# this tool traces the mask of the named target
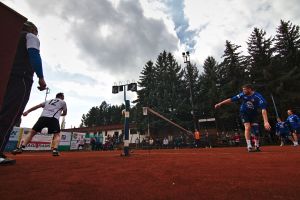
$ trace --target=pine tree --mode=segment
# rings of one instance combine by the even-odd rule
[[[247,65],[245,57],[240,54],[243,52],[238,51],[241,46],[235,45],[228,41],[226,41],[225,49],[223,57],[224,59],[222,63],[221,63],[219,67],[220,87],[220,94],[223,98],[227,98],[231,97],[236,94],[241,90],[241,86],[249,81],[249,75],[247,71]],[[223,123],[224,128],[227,129],[238,126],[237,122],[239,122],[239,117],[237,111],[239,106],[235,105],[222,108],[224,111],[218,113],[218,118],[220,118]]]
[[[275,47],[277,55],[273,60],[273,66],[276,68],[277,76],[273,83],[276,93],[284,98],[280,99],[281,105],[282,108],[293,107],[299,103],[300,99],[300,94],[294,92],[298,90],[298,86],[300,83],[300,59],[299,55],[300,47],[300,39],[299,26],[293,25],[290,21],[286,22],[281,19],[277,32],[275,39]]]
[[[213,109],[214,105],[220,100],[218,86],[219,88],[218,71],[218,65],[216,61],[213,57],[207,57],[205,61],[204,62],[203,68],[204,70],[200,77],[201,87],[200,85],[201,96],[200,94],[201,100],[200,99],[201,105],[201,109],[202,113],[206,113],[206,117],[212,117],[214,116]]]
[[[238,50],[241,46],[233,44],[229,41],[226,41],[225,49],[224,54],[222,57],[224,58],[223,62],[220,65],[220,72],[219,70],[221,86],[224,96],[233,95],[231,94],[235,93],[240,90],[240,87],[245,83],[249,81],[248,78],[247,69],[245,63],[245,57],[240,54],[243,53],[238,51]]]
[[[271,60],[274,50],[272,47],[272,43],[273,39],[271,38],[266,38],[266,32],[255,27],[249,38],[247,44],[248,44],[249,64],[248,70],[249,70],[251,82],[263,89],[264,89],[268,81],[270,81],[272,76],[271,75],[272,71],[271,64]]]

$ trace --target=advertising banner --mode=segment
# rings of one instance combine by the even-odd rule
[[[60,142],[58,147],[59,151],[66,151],[70,150],[71,140],[72,134],[69,132],[61,132],[60,138],[61,138]]]
[[[53,134],[48,134],[48,132],[47,128],[45,128],[40,132],[42,133],[37,133],[32,139],[30,143],[28,143],[25,149],[25,150],[29,150],[33,151],[38,150],[51,150],[51,146],[53,137]],[[23,142],[27,134],[29,134],[30,130],[29,128],[24,128],[20,144]]]
[[[75,132],[72,134],[71,147],[70,145],[70,150],[78,150],[83,149],[85,142],[85,137],[86,133],[79,133]]]
[[[11,133],[10,134],[9,140],[5,148],[5,151],[8,152],[14,150],[17,146],[19,139],[23,131],[23,129],[19,127],[14,127]]]

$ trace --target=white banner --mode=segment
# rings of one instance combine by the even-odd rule
[[[70,148],[71,150],[75,150],[82,149],[84,145],[85,141],[85,137],[86,133],[80,133],[74,132],[72,135],[71,145]]]
[[[60,141],[59,145],[62,146],[70,146],[71,140],[71,136],[72,136],[70,132],[61,132],[60,137]]]
[[[48,132],[47,128],[44,129],[40,132],[42,133],[37,133],[27,145],[25,149],[26,150],[51,150],[51,146],[53,137],[53,134],[48,134]],[[20,143],[21,145],[27,135],[28,134],[29,134],[31,129],[27,128],[24,128],[23,130],[22,138]]]
[[[19,137],[21,132],[23,129],[19,127],[14,127],[10,135],[9,141],[19,141]]]

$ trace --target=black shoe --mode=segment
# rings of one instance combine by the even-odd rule
[[[17,148],[15,149],[11,152],[13,155],[22,154],[23,150],[22,148]]]
[[[255,147],[255,151],[257,152],[261,152],[260,147]]]
[[[57,150],[53,150],[52,155],[55,156],[59,156],[60,155],[58,151]]]
[[[2,154],[1,156],[0,154],[0,166],[12,165],[16,164],[16,160],[10,159],[6,157],[6,156]]]

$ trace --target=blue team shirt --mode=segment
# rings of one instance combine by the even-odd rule
[[[240,112],[243,114],[257,114],[257,110],[258,108],[262,109],[266,109],[266,106],[267,104],[265,100],[262,96],[262,95],[257,92],[254,92],[252,95],[248,96],[242,92],[237,95],[231,98],[232,103],[233,102],[236,102],[240,100],[242,101],[242,103],[240,107]]]
[[[300,119],[297,115],[293,114],[291,115],[289,115],[286,121],[290,126],[293,130],[299,129],[300,127]]]
[[[289,126],[288,123],[284,122],[278,122],[276,125],[276,133],[281,134],[285,134],[290,132]]]

